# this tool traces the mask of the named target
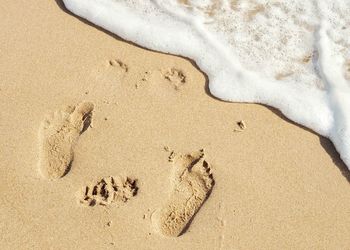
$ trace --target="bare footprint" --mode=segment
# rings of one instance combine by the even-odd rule
[[[122,72],[127,73],[129,69],[127,65],[120,60],[116,59],[111,59],[113,60],[109,60],[109,66],[114,67],[115,67]]]
[[[174,187],[169,199],[161,209],[155,213],[155,220],[153,220],[154,225],[156,228],[162,235],[174,237],[178,236],[184,232],[189,225],[192,219],[208,197],[214,184],[213,178],[210,172],[210,166],[204,159],[204,153],[202,151],[196,153],[176,156],[173,161],[174,166],[173,181]]]
[[[186,82],[186,77],[183,71],[179,70],[175,68],[173,68],[169,70],[164,74],[164,78],[169,81],[168,82],[172,84],[175,90],[179,90]]]
[[[39,132],[40,140],[39,163],[39,168],[41,173],[44,177],[52,180],[60,178],[67,174],[70,169],[74,154],[74,147],[77,142],[79,137],[88,127],[91,121],[91,117],[94,106],[91,102],[83,102],[74,107],[68,107],[64,110],[57,111],[49,117],[43,122]]]
[[[78,194],[80,203],[84,205],[91,206],[99,205],[106,206],[114,202],[121,202],[125,203],[132,197],[136,195],[137,191],[136,180],[126,177],[127,178],[115,177],[109,176],[111,177],[106,177],[102,179],[96,183],[83,187],[80,193]]]

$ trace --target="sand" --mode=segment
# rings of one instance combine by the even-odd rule
[[[188,59],[145,50],[98,29],[67,13],[54,1],[17,0],[7,2],[0,7],[0,25],[2,33],[0,40],[0,170],[0,249],[258,249],[349,249],[350,203],[349,173],[330,141],[285,119],[278,111],[261,105],[229,103],[215,99],[208,93],[206,76]],[[46,158],[53,148],[62,161],[57,173],[42,174],[41,168],[57,166]],[[80,121],[69,117],[83,102],[93,104],[93,110],[84,111]],[[60,125],[46,134],[41,131],[47,119]],[[203,155],[194,162],[179,163],[178,159],[194,156],[203,149]],[[91,121],[84,130],[86,113],[91,113]],[[67,152],[73,153],[69,158],[64,158]],[[183,175],[175,175],[180,167]],[[174,221],[166,214],[175,214]],[[44,144],[54,136],[53,143]]]

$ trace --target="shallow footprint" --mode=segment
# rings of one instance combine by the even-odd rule
[[[186,77],[182,70],[179,70],[175,68],[172,68],[166,72],[163,76],[168,82],[172,84],[175,90],[179,90],[186,82]]]
[[[52,180],[60,178],[67,174],[70,169],[74,154],[74,147],[77,142],[79,137],[88,127],[91,121],[91,117],[94,106],[91,102],[83,102],[73,107],[68,107],[64,110],[57,111],[42,123],[39,134],[40,138],[39,163],[39,168],[41,173],[44,177]]]
[[[95,183],[86,186],[82,188],[78,195],[79,200],[81,204],[88,206],[93,206],[97,205],[106,206],[111,204],[115,202],[126,203],[130,199],[137,194],[138,189],[136,185],[136,180],[128,177],[117,177],[109,176],[102,179]]]
[[[189,225],[193,217],[198,211],[208,197],[214,184],[213,178],[210,172],[210,166],[204,159],[204,155],[202,151],[196,153],[184,155],[176,156],[173,161],[175,169],[173,175],[174,187],[169,199],[160,211],[156,212],[154,222],[155,226],[160,233],[166,236],[176,237],[183,233]]]

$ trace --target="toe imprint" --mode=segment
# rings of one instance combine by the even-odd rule
[[[80,203],[87,206],[91,206],[100,205],[105,206],[110,204],[114,202],[122,202],[124,203],[137,194],[136,181],[127,177],[128,178],[113,177],[109,177],[103,178],[95,184],[90,185],[83,187],[79,195],[79,199]]]
[[[125,73],[127,73],[129,69],[127,65],[120,60],[116,59],[111,60],[109,62],[109,66],[114,67],[120,68],[118,69]]]
[[[169,70],[164,74],[164,78],[168,80],[173,86],[175,90],[179,90],[186,82],[186,77],[183,71],[179,70],[175,68],[173,68]]]
[[[178,236],[185,231],[193,217],[198,211],[208,197],[214,184],[213,178],[210,172],[210,166],[204,159],[204,155],[202,151],[196,153],[185,155],[176,156],[173,163],[175,167],[173,175],[174,188],[167,202],[158,213],[155,226],[162,235],[175,237]]]
[[[41,173],[45,178],[52,179],[56,179],[64,176],[70,169],[74,154],[74,147],[78,139],[80,134],[86,130],[91,122],[91,117],[94,106],[92,103],[87,102],[83,102],[74,107],[68,107],[64,110],[57,111],[47,118],[43,122],[39,132],[40,141],[39,160],[39,168]]]

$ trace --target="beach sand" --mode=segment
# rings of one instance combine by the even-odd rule
[[[260,105],[223,102],[210,95],[205,75],[188,59],[150,51],[126,42],[67,13],[60,2],[50,1],[19,0],[5,2],[0,8],[0,25],[2,33],[0,37],[0,170],[0,249],[349,249],[350,211],[349,173],[330,141],[285,119],[277,110]],[[73,160],[69,166],[63,164],[66,158],[56,164],[50,157],[57,152],[56,143],[71,141],[66,148]],[[61,134],[50,141],[48,136],[57,133],[62,126]],[[52,169],[44,175],[47,161]],[[94,105],[83,110],[82,102]],[[177,221],[166,221],[174,215]]]

